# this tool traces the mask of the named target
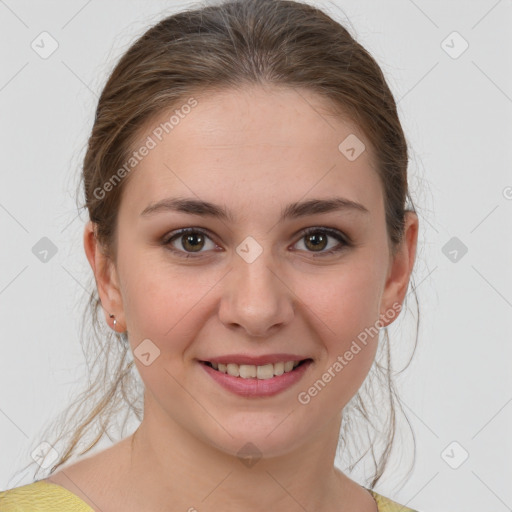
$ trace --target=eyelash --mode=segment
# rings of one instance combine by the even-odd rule
[[[313,251],[305,251],[311,253],[313,257],[323,257],[335,254],[352,246],[350,239],[345,235],[339,231],[331,228],[323,227],[311,227],[302,231],[298,241],[311,234],[321,233],[333,238],[340,242],[336,247],[329,250],[316,253]],[[208,232],[200,228],[184,228],[182,229],[171,233],[162,240],[162,244],[180,257],[187,258],[194,258],[201,257],[201,251],[196,254],[176,249],[169,244],[181,236],[188,234],[200,233],[213,241]]]

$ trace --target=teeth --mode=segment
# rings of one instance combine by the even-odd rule
[[[256,373],[257,373],[256,377],[259,379],[269,379],[273,377],[274,375],[274,369],[273,364],[266,364],[268,365],[258,366],[256,368]]]
[[[287,361],[273,364],[268,364],[259,366],[253,365],[239,365],[234,363],[222,364],[210,363],[214,369],[232,376],[244,378],[257,378],[263,380],[278,376],[291,371],[298,366],[299,361]]]
[[[239,376],[243,378],[253,378],[257,377],[257,367],[254,365],[240,365],[239,368]],[[233,366],[237,366],[239,365],[233,364]]]
[[[283,374],[284,372],[284,363],[282,362],[277,362],[279,363],[274,363],[274,375],[278,376]]]
[[[292,361],[288,361],[284,363],[284,372],[288,372],[292,370],[294,367],[294,362]]]
[[[227,373],[230,375],[237,377],[240,375],[240,367],[236,364],[228,364],[227,367]]]

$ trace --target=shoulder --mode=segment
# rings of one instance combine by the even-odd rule
[[[120,504],[125,495],[116,485],[121,473],[123,459],[119,456],[121,446],[116,445],[66,466],[47,478],[36,481],[30,484],[0,492],[0,512],[92,512],[103,509],[122,510],[127,508]]]
[[[375,500],[377,504],[378,508],[378,512],[419,512],[399,504],[386,497],[383,496],[370,489],[366,489],[371,493]]]
[[[45,512],[57,511],[66,512],[94,512],[92,508],[75,495],[66,489],[58,485],[41,480],[29,484],[0,492],[0,512],[34,512],[32,511]]]

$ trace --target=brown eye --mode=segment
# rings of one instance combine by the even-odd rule
[[[195,252],[199,251],[203,248],[204,244],[204,236],[200,233],[191,233],[189,234],[182,235],[181,239],[183,248],[187,251]]]
[[[193,253],[197,253],[198,256],[205,252],[203,249],[215,249],[216,245],[206,233],[198,229],[186,228],[173,233],[172,233],[163,240],[163,245],[167,246],[171,251],[180,256],[188,257],[192,257]]]
[[[314,251],[322,250],[326,247],[327,243],[327,236],[324,234],[319,233],[321,232],[316,232],[316,233],[305,235],[304,240],[305,238],[305,246]]]
[[[303,243],[306,252],[315,253],[314,256],[328,256],[343,250],[351,245],[349,239],[342,233],[337,230],[330,228],[311,228],[302,233],[302,237],[298,243]]]

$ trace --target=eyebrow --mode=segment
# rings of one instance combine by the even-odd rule
[[[234,216],[230,211],[220,206],[207,201],[199,200],[191,198],[167,198],[155,203],[150,204],[141,212],[140,216],[146,217],[157,213],[171,211],[218,218],[228,222],[234,222]],[[300,202],[289,203],[282,211],[280,221],[336,211],[343,211],[369,214],[368,209],[361,204],[346,198],[338,197],[324,199],[312,199]]]

